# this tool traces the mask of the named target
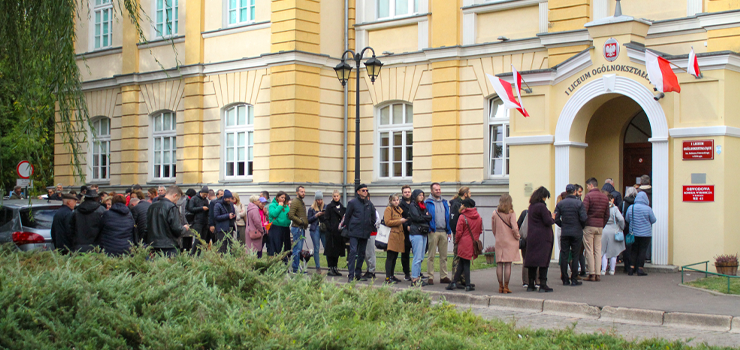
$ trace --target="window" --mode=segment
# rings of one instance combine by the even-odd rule
[[[379,111],[379,124],[378,128],[379,134],[379,178],[408,178],[412,177],[413,167],[413,108],[411,104],[399,103],[383,106]]]
[[[179,14],[178,13],[178,0],[156,0],[156,35],[159,37],[176,35],[178,31]]]
[[[153,179],[174,179],[176,175],[176,113],[167,111],[159,114],[153,117],[153,151],[154,153]]]
[[[240,23],[251,22],[255,20],[255,0],[229,0],[228,17],[228,24],[231,25],[239,24]]]
[[[508,110],[504,108],[503,104],[500,99],[496,98],[490,101],[489,108],[489,140],[490,144],[489,155],[489,176],[494,177],[507,177],[509,174],[509,147],[507,143],[507,138],[510,132],[509,123]]]
[[[253,124],[254,120],[253,109],[252,105],[240,104],[231,107],[225,110],[225,141],[224,145],[225,165],[225,178],[230,179],[243,178],[252,176],[253,172],[253,160],[254,130]]]
[[[418,10],[418,0],[377,0],[377,17],[378,19],[391,17],[395,17],[409,15],[416,13]]]
[[[112,0],[95,0],[95,5],[93,10],[94,14],[94,49],[106,48],[112,46],[112,18],[113,11]]]
[[[92,155],[92,180],[108,180],[110,166],[109,161],[111,137],[110,136],[110,119],[106,117],[102,117],[93,121]]]

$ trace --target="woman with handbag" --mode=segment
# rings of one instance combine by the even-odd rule
[[[409,236],[412,246],[412,252],[413,256],[411,277],[412,279],[412,286],[425,286],[428,284],[420,278],[421,270],[421,264],[423,263],[427,242],[427,236],[430,231],[429,223],[432,218],[428,212],[424,203],[424,191],[417,189],[412,192],[412,203],[409,207],[409,218],[411,222],[409,232]]]
[[[649,205],[649,200],[648,196],[644,191],[640,191],[637,195],[634,203],[627,211],[625,216],[626,222],[630,224],[629,234],[625,236],[625,240],[628,244],[631,239],[634,239],[632,256],[631,260],[633,264],[628,271],[628,275],[632,276],[635,272],[635,268],[638,276],[645,276],[648,274],[644,272],[644,262],[646,258],[646,254],[652,238],[652,225],[656,223],[656,218],[652,209]]]
[[[308,210],[307,216],[309,225],[309,231],[314,250],[313,256],[317,273],[320,269],[320,259],[319,252],[322,244],[326,247],[325,238],[322,234],[320,228],[320,220],[324,215],[324,208],[323,195],[322,191],[315,191],[315,201]]]
[[[465,291],[471,291],[475,290],[470,278],[470,269],[471,261],[476,259],[482,249],[482,245],[479,240],[482,230],[482,219],[477,211],[475,207],[475,203],[471,198],[466,198],[460,202],[460,212],[456,228],[455,243],[457,246],[457,252],[460,262],[457,267],[453,281],[445,288],[448,290],[453,290],[457,288],[457,284],[463,277],[466,282]]]
[[[325,222],[326,228],[326,238],[324,248],[324,255],[326,256],[328,268],[327,276],[343,276],[337,271],[339,257],[345,257],[345,239],[341,236],[341,232],[339,228],[339,224],[344,216],[346,209],[341,202],[341,194],[338,190],[334,190],[332,196],[332,201],[326,205],[324,209],[325,213],[321,219]]]
[[[497,209],[492,216],[492,232],[495,238],[495,247],[497,267],[497,276],[499,284],[499,293],[512,293],[509,287],[512,263],[516,261],[520,261],[519,250],[519,242],[520,236],[515,214],[512,203],[512,198],[507,192],[500,197]]]
[[[619,209],[614,203],[615,199],[611,193],[603,191],[609,200],[610,212],[610,217],[603,231],[602,240],[602,262],[601,275],[606,275],[607,263],[609,261],[609,274],[614,275],[615,273],[617,258],[621,252],[625,250],[624,233],[625,221]]]
[[[403,224],[408,220],[403,217],[403,211],[400,207],[400,195],[394,194],[389,197],[389,203],[385,210],[383,218],[384,225],[390,228],[390,233],[387,244],[387,257],[385,265],[386,273],[385,284],[395,284],[401,281],[394,276],[395,265],[399,254],[405,252],[405,238]]]
[[[530,198],[530,205],[528,209],[527,219],[528,230],[526,244],[527,251],[523,267],[528,268],[528,292],[537,291],[534,280],[538,271],[540,282],[539,292],[552,292],[554,289],[547,287],[547,275],[554,244],[554,236],[552,227],[555,223],[553,215],[547,208],[545,200],[550,198],[550,193],[546,188],[542,186],[535,190]]]
[[[254,195],[250,197],[250,203],[247,205],[244,230],[245,232],[245,245],[247,250],[255,251],[258,257],[261,258],[262,254],[262,240],[265,233],[263,223],[263,204],[260,200],[260,195]]]

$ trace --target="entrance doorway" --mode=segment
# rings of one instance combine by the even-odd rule
[[[623,153],[623,167],[622,180],[623,188],[619,191],[626,194],[626,188],[635,185],[640,176],[648,174],[652,177],[652,144],[648,141],[651,137],[651,130],[649,121],[644,111],[641,111],[631,119],[625,131]]]

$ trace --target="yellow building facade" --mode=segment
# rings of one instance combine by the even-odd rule
[[[740,40],[740,0],[622,0],[622,16],[614,16],[615,0],[242,0],[141,0],[145,42],[139,42],[136,30],[110,0],[82,2],[80,11],[91,16],[78,20],[76,50],[93,127],[83,157],[86,182],[117,190],[137,184],[147,187],[177,183],[186,188],[228,188],[243,194],[292,189],[300,183],[309,192],[339,190],[354,179],[354,146],[360,147],[361,181],[368,184],[375,204],[385,205],[385,198],[406,183],[426,190],[431,182],[440,182],[448,199],[460,186],[470,186],[484,216],[489,217],[503,192],[511,193],[516,211],[525,209],[532,190],[545,185],[555,197],[570,183],[584,184],[587,178],[611,179],[622,194],[642,173],[652,176],[652,206],[658,221],[653,227],[652,263],[680,265],[711,259],[714,255],[740,252],[740,217],[731,211],[731,201],[740,191],[740,184],[732,179],[740,170]],[[333,71],[346,47],[352,49],[373,48],[384,65],[374,84],[363,71],[357,102],[352,78],[346,93]],[[675,65],[681,89],[658,100],[645,71],[645,49],[659,53]],[[530,118],[503,109],[486,75],[497,75],[510,82],[513,65],[532,89],[521,94]],[[76,185],[69,151],[57,137],[54,181]],[[684,141],[711,140],[710,160],[684,160]],[[684,186],[713,187],[713,201],[684,201]],[[704,75],[700,80],[683,72],[692,46]],[[354,104],[360,103],[360,145],[354,145]],[[606,42],[617,43],[618,51],[605,53]]]

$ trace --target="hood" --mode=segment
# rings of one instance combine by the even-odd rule
[[[440,203],[444,201],[444,200],[441,196],[439,199],[435,199],[431,194],[425,201],[425,202]]]
[[[641,204],[649,206],[649,200],[647,194],[644,192],[639,192],[635,200],[635,204]]]
[[[92,213],[100,207],[100,203],[96,201],[92,200],[87,200],[78,206],[76,210],[83,214],[88,214]]]
[[[419,194],[424,193],[423,190],[417,189],[413,191],[411,197],[412,203],[416,201],[416,197],[417,198]]]
[[[460,215],[464,215],[470,219],[478,219],[480,216],[476,208],[466,208],[460,212]]]
[[[130,210],[129,209],[124,203],[114,203],[109,210],[110,211],[114,212],[121,215],[126,215],[130,214]]]
[[[602,190],[606,191],[610,193],[615,191],[615,189],[612,184],[606,183],[602,186]]]

